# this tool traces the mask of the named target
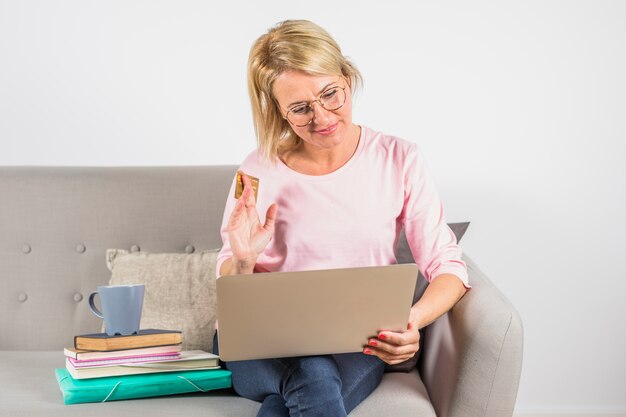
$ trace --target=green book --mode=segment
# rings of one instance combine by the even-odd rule
[[[94,402],[104,402],[137,398],[150,397],[195,392],[206,392],[211,390],[227,388],[231,388],[231,372],[223,369],[186,371],[136,375],[130,375],[79,380],[72,378],[67,369],[55,369],[56,378],[63,395],[64,404],[70,404]]]

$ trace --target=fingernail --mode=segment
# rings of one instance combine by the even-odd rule
[[[366,348],[365,350],[364,348],[364,354],[368,354],[368,355],[372,353],[372,352],[371,350]]]
[[[379,344],[374,340],[370,340],[370,345],[372,346],[376,346]]]
[[[379,338],[384,340],[385,338],[386,340],[386,335],[381,333],[380,335],[379,333]]]

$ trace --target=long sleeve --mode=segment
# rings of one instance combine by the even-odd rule
[[[403,223],[408,243],[414,258],[421,272],[429,282],[439,275],[447,273],[457,276],[463,283],[465,287],[470,288],[466,266],[461,258],[462,252],[454,234],[445,221],[443,206],[433,180],[429,173],[420,148],[416,145],[411,148],[405,164],[404,178],[405,198],[403,217]]]

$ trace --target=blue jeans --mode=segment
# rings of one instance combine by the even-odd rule
[[[374,356],[369,356],[359,352],[330,355],[224,362],[225,367],[232,372],[233,389],[241,396],[253,400],[262,402],[257,417],[305,417],[322,416],[326,417],[345,416],[369,395],[380,383],[385,368],[384,362]],[[217,333],[214,338],[214,353],[219,354],[218,339]]]

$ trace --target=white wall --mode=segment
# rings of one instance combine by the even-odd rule
[[[422,144],[447,206],[449,221],[472,220],[463,247],[516,305],[525,323],[525,358],[517,409],[519,413],[626,412],[626,339],[624,322],[626,203],[624,159],[626,154],[626,2],[612,1],[443,2],[295,1],[252,2],[166,1],[0,1],[0,165],[193,165],[238,163],[255,145],[245,86],[245,65],[250,45],[269,25],[286,18],[308,18],[324,26],[356,63],[365,77],[365,88],[357,97],[354,121]]]

